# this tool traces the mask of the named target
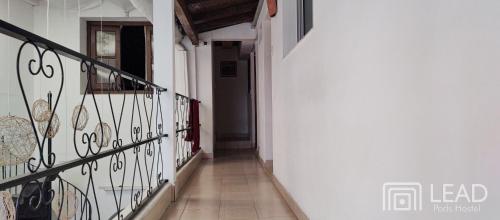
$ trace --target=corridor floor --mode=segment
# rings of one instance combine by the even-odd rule
[[[168,209],[163,218],[165,220],[175,220],[179,219],[186,220],[233,220],[245,219],[252,220],[256,219],[273,220],[292,220],[296,218],[271,181],[270,177],[266,175],[265,171],[260,165],[252,152],[238,153],[233,152],[220,157],[213,161],[202,161],[200,167],[193,175],[186,186],[179,199]]]

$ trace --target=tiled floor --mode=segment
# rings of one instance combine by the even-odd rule
[[[179,199],[166,212],[163,219],[202,220],[213,220],[217,219],[226,220],[232,219],[237,220],[241,219],[290,220],[296,219],[292,212],[280,195],[265,172],[251,152],[239,153],[227,153],[212,162],[208,161],[203,161],[198,170],[189,181],[189,183]]]

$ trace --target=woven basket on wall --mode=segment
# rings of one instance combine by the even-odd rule
[[[0,119],[0,165],[13,165],[20,164],[26,162],[30,158],[36,147],[36,138],[31,126],[30,120],[15,116],[2,116]]]

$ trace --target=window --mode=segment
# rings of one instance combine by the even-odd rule
[[[312,29],[313,25],[313,17],[312,0],[297,0],[297,16],[298,20],[297,24],[298,36],[298,41],[299,41]]]
[[[147,80],[152,81],[153,75],[152,69],[153,63],[152,38],[152,24],[145,22],[88,22],[87,26],[88,28],[87,46],[91,57],[99,61],[127,72],[140,78]],[[101,70],[97,70],[92,78],[92,86],[95,91],[108,91],[112,89],[115,83],[118,83],[119,87],[122,91],[131,91],[134,89],[131,80],[119,80],[119,82],[110,81],[109,76],[109,72]],[[143,90],[144,86],[138,84],[138,90]]]
[[[313,25],[313,0],[296,0],[294,1],[284,1],[283,4],[283,56],[286,56],[295,46],[299,41],[303,39],[306,34],[312,29]]]

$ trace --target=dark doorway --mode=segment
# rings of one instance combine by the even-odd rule
[[[252,120],[254,119],[251,98],[252,87],[251,66],[251,53],[253,49],[253,41],[246,42],[236,41],[217,41],[213,43],[213,79],[214,125],[215,143],[214,148],[216,156],[222,152],[254,149],[252,143],[253,125]]]

